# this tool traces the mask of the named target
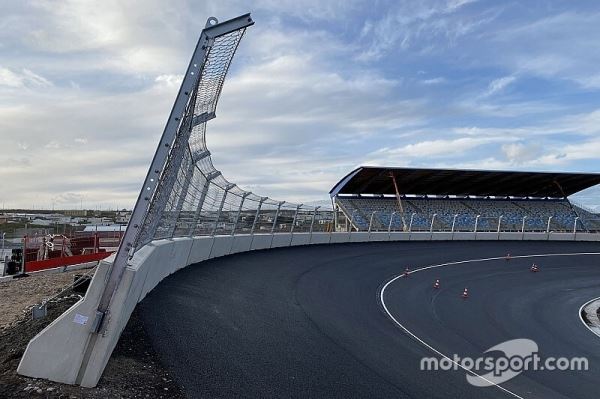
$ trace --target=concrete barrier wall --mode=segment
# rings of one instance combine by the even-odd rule
[[[600,234],[580,233],[575,234],[561,233],[524,233],[412,232],[344,232],[328,233],[317,232],[312,233],[289,233],[182,238],[155,241],[139,250],[131,260],[115,293],[101,334],[92,334],[92,327],[102,291],[105,285],[113,257],[108,258],[100,263],[85,297],[74,305],[31,340],[17,370],[22,375],[89,387],[96,385],[124,328],[136,304],[140,301],[167,276],[186,266],[213,258],[246,251],[301,245],[358,242],[394,241],[467,240],[515,240],[600,241]]]

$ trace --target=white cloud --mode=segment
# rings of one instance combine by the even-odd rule
[[[462,13],[464,6],[474,2],[470,0],[452,0],[448,1],[432,0],[426,0],[417,2],[397,2],[392,9],[387,11],[381,19],[374,21],[369,20],[364,23],[360,37],[368,42],[367,48],[357,56],[358,60],[368,62],[378,61],[383,57],[398,50],[405,51],[414,47],[419,49],[420,54],[427,54],[432,52],[436,49],[454,45],[462,37],[493,21],[499,13],[494,9],[474,14]]]
[[[434,78],[422,80],[419,82],[426,85],[434,85],[441,84],[446,82],[446,79],[442,77],[437,77],[435,78]]]
[[[507,76],[500,78],[496,79],[491,82],[490,83],[486,92],[485,95],[488,96],[495,94],[505,89],[506,87],[515,82],[516,78],[517,77],[511,76]]]
[[[467,151],[474,149],[482,145],[509,140],[501,137],[482,137],[478,138],[470,137],[462,137],[457,139],[450,139],[446,140],[442,139],[424,141],[408,144],[404,146],[396,148],[384,148],[377,151],[371,155],[381,156],[389,160],[394,157],[398,159],[407,158],[413,159],[435,157],[460,157]]]
[[[47,87],[53,85],[50,81],[43,77],[27,69],[23,69],[19,72],[15,72],[8,68],[0,66],[0,86],[5,86],[13,88],[34,87]]]
[[[537,158],[540,149],[539,145],[535,143],[529,144],[530,145],[520,142],[516,143],[510,143],[502,145],[502,151],[511,164],[522,164],[526,162]]]
[[[522,20],[519,25],[512,23],[490,34],[491,41],[481,47],[482,53],[480,58],[488,64],[502,65],[514,69],[519,72],[547,78],[554,78],[571,80],[587,88],[600,88],[600,81],[597,77],[597,66],[600,62],[600,53],[596,51],[590,51],[596,44],[596,38],[600,31],[598,21],[600,14],[597,9],[590,11],[578,11],[574,10],[535,18]]]

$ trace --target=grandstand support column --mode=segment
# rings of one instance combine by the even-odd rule
[[[237,228],[239,220],[246,197],[250,195],[252,193],[250,192],[245,192],[242,196],[242,198],[240,202],[236,216],[236,218],[231,231],[231,235],[235,235],[234,234]]]
[[[224,204],[229,191],[234,187],[237,185],[230,183],[225,187],[225,190],[222,198],[220,204],[216,217],[215,222],[211,236],[214,236],[216,232],[218,225],[219,220],[221,215]]]
[[[295,228],[296,223],[298,214],[299,213],[299,209],[304,205],[302,204],[298,204],[300,205],[297,205],[293,219],[291,228],[290,233],[293,233]]]
[[[394,216],[398,213],[395,211],[393,212],[392,212],[388,226],[388,233],[392,232],[391,231],[391,227],[392,225]]]
[[[409,233],[412,232],[412,227],[414,219],[414,216],[417,214],[413,212],[411,215],[410,221],[409,224],[408,231]]]
[[[310,234],[312,235],[317,212],[320,207],[321,206],[316,206],[318,207],[315,207],[313,212],[310,229]]]
[[[268,198],[269,197],[261,197],[261,198],[258,205],[253,223],[252,225],[250,234],[253,235],[255,230],[256,225],[259,218],[262,205]]]
[[[475,219],[474,233],[477,233],[479,220],[481,216],[482,215],[477,215]]]
[[[377,211],[373,211],[371,215],[370,220],[368,231],[370,233],[372,230],[372,226],[375,214],[377,213]]]
[[[271,234],[273,234],[274,233],[280,211],[282,205],[285,204],[285,201],[282,201],[278,203],[278,206],[276,212],[271,230]]]

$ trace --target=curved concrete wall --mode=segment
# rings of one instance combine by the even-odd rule
[[[91,387],[96,385],[124,328],[135,306],[164,278],[184,267],[213,258],[246,251],[301,245],[358,242],[421,240],[513,240],[600,241],[600,234],[580,233],[541,233],[435,232],[370,232],[337,233],[287,233],[183,238],[155,241],[145,246],[136,253],[126,269],[112,301],[105,330],[100,334],[92,334],[92,324],[113,258],[108,258],[99,264],[86,296],[53,322],[30,341],[18,368],[19,373],[30,377],[50,379],[54,381]]]

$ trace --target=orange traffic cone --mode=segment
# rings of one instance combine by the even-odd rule
[[[462,298],[464,299],[468,298],[469,294],[468,293],[468,288],[465,288],[462,294]]]
[[[539,270],[538,266],[534,263],[531,267],[531,269],[530,267],[531,272],[538,272]]]
[[[511,254],[509,253],[507,253],[506,257],[505,255],[505,260],[508,261],[512,260],[511,259]]]
[[[438,279],[436,279],[434,283],[433,288],[438,289],[440,288],[440,280]]]

